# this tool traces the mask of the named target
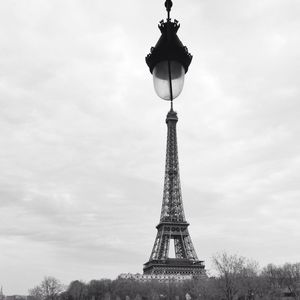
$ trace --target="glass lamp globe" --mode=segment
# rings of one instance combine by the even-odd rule
[[[160,62],[154,67],[153,72],[153,76],[154,88],[156,92],[159,97],[165,100],[172,100],[174,99],[179,96],[183,88],[185,72],[184,68],[179,62],[175,61],[169,61],[165,60]],[[171,90],[172,92],[172,99],[171,98]]]

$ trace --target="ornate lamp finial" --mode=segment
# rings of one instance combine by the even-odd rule
[[[168,21],[170,18],[170,14],[171,8],[173,4],[171,0],[167,0],[165,1],[165,5],[168,15]]]

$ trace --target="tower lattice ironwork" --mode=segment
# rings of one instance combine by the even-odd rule
[[[164,185],[163,199],[162,204],[160,220],[159,224],[156,226],[157,230],[157,234],[151,254],[148,262],[144,264],[144,274],[162,274],[201,275],[205,274],[205,270],[204,262],[199,260],[195,251],[188,229],[189,224],[185,218],[183,206],[180,182],[178,155],[176,127],[178,120],[177,113],[171,108],[166,117],[167,129],[167,140],[166,159]],[[174,242],[175,258],[169,258],[170,242]]]

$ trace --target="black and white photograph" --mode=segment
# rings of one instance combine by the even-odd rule
[[[300,0],[130,0],[126,1],[82,0],[0,0],[0,300],[300,300]]]

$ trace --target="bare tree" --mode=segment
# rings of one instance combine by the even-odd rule
[[[281,298],[281,296],[285,289],[285,282],[284,284],[285,279],[283,273],[282,267],[274,265],[275,264],[269,264],[263,269],[262,273],[262,277],[265,279],[267,288],[268,290],[268,294],[271,298],[272,299],[277,299]]]
[[[290,264],[291,263],[287,263],[282,267],[283,279],[283,284],[289,291],[294,299],[299,300],[300,298],[300,263]]]
[[[256,295],[260,296],[262,288],[261,289],[261,284],[259,276],[260,271],[259,270],[259,266],[257,262],[255,261],[250,260],[246,260],[244,265],[243,265],[239,280],[241,284],[241,288],[242,292],[246,297],[248,299],[255,299]]]
[[[71,282],[66,292],[69,298],[69,299],[76,300],[83,300],[87,298],[88,291],[87,286],[87,285],[81,281],[77,280],[76,280],[72,282]]]
[[[220,290],[226,300],[233,300],[235,297],[240,296],[246,297],[248,299],[254,299],[255,295],[258,291],[258,264],[254,261],[249,260],[244,257],[236,255],[230,255],[224,252],[213,256],[212,260],[215,268],[218,274],[216,285]]]
[[[230,255],[224,252],[222,254],[218,254],[212,257],[212,261],[215,268],[218,274],[218,286],[226,300],[232,300],[237,294],[239,290],[239,285],[238,280],[243,268],[245,261],[245,257],[239,257],[236,255]]]
[[[29,290],[29,295],[33,296],[36,300],[41,300],[43,299],[43,295],[42,288],[39,286],[37,286]]]
[[[103,279],[99,280],[91,280],[87,287],[88,287],[88,296],[90,299],[94,298],[95,300],[99,300],[104,299],[105,295],[111,293],[111,280],[107,279]]]
[[[33,296],[38,300],[54,300],[58,299],[59,294],[63,291],[63,286],[59,280],[55,278],[50,276],[46,276],[42,282],[37,286],[32,289],[29,290],[29,295]]]
[[[281,273],[280,268],[272,264],[268,264],[263,270],[261,274],[261,279],[265,279],[264,280],[266,284],[266,294],[271,297],[271,299],[278,297],[279,297],[283,288],[281,277],[282,277]]]
[[[280,297],[281,293],[288,292],[290,297],[299,300],[300,298],[300,263],[291,264],[287,263],[282,266],[277,266],[270,264],[263,269],[262,275],[265,279],[269,290],[269,294],[273,297]]]

